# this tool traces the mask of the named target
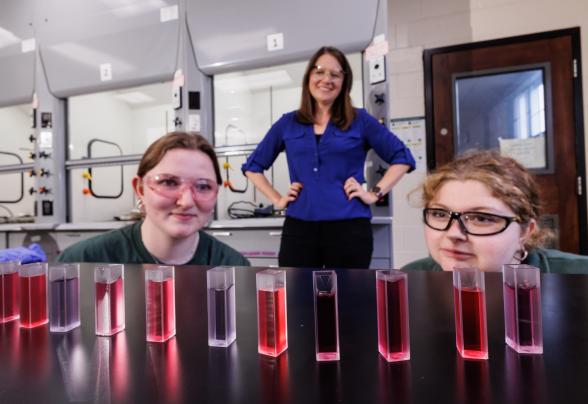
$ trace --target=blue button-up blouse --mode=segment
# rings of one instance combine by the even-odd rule
[[[283,115],[270,129],[264,138],[242,166],[242,170],[260,173],[270,168],[279,153],[285,150],[289,171],[290,181],[303,183],[303,187],[296,200],[287,206],[286,215],[300,220],[315,221],[338,220],[360,218],[371,218],[371,208],[356,197],[348,201],[342,184],[350,177],[354,177],[359,183],[364,183],[364,166],[367,153],[371,147],[385,161],[390,164],[407,164],[411,172],[415,167],[415,161],[410,151],[403,142],[363,109],[357,109],[355,119],[345,132],[329,122],[320,142],[316,143],[313,125],[300,123],[296,118],[295,111]]]

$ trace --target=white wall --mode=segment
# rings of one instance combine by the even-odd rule
[[[392,119],[425,115],[423,56],[424,49],[509,37],[581,26],[581,50],[585,61],[588,56],[588,1],[580,0],[388,0],[390,52],[388,56],[388,76],[390,88],[390,110]],[[404,178],[396,187],[393,194],[394,210],[393,245],[394,267],[399,267],[411,261],[428,255],[423,237],[420,208],[412,207],[407,200],[407,194],[418,186],[424,177],[422,173],[412,173]],[[582,73],[585,78],[588,73],[588,63],[584,62]],[[588,117],[588,102],[584,99],[584,118]],[[587,94],[588,80],[583,79],[583,94]]]

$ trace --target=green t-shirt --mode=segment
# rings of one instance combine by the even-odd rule
[[[79,242],[63,251],[56,260],[60,262],[85,262],[108,263],[137,264],[155,264],[155,261],[142,242],[141,233],[142,221]],[[250,262],[233,248],[221,242],[203,231],[199,231],[199,240],[196,252],[193,257],[186,265],[217,265],[250,266]]]
[[[547,273],[588,274],[588,257],[564,252],[556,250],[537,248],[530,251],[523,263],[529,265],[539,268],[541,272]],[[401,268],[404,270],[419,270],[442,271],[442,269],[430,256],[410,263]]]

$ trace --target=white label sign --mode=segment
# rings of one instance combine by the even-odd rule
[[[189,114],[188,121],[188,131],[195,132],[200,132],[201,128],[201,119],[200,114]]]
[[[280,50],[284,48],[284,38],[283,33],[275,33],[277,34],[273,34],[267,35],[267,50],[270,51],[275,51]]]
[[[105,63],[100,65],[100,77],[101,81],[108,81],[112,80],[112,65],[109,63]]]
[[[46,131],[42,131],[41,133],[40,131],[39,142],[39,147],[42,148],[52,148],[52,132]]]
[[[175,6],[164,7],[160,9],[160,20],[162,23],[168,21],[177,20],[179,17],[178,5],[173,5]]]
[[[22,53],[26,53],[31,52],[35,50],[36,46],[35,38],[32,38],[24,40],[21,43],[21,49]]]

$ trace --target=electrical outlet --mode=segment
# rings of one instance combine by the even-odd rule
[[[385,57],[386,56],[380,56],[376,58],[369,61],[369,84],[375,84],[386,81]]]

